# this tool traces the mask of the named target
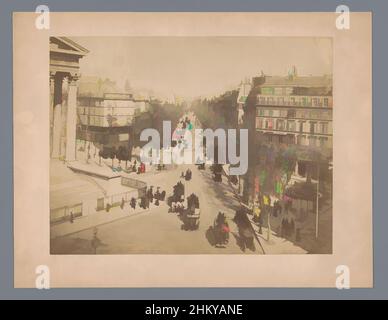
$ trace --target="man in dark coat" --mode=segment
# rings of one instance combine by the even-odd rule
[[[130,203],[130,207],[131,205],[132,209],[135,209],[136,207],[136,199],[133,197],[132,196]]]
[[[151,203],[153,202],[153,196],[154,198],[153,191],[153,187],[152,185],[148,191],[147,196],[148,194],[148,198]]]

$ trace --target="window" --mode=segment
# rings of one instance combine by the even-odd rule
[[[320,133],[325,134],[329,133],[328,132],[328,123],[323,122],[321,123],[320,124]]]
[[[268,127],[269,129],[273,129],[273,121],[274,120],[270,119],[268,121]]]
[[[313,146],[312,147],[316,146],[316,137],[314,136],[310,136],[308,137],[309,141],[309,146]]]
[[[288,121],[287,126],[288,126],[287,130],[290,131],[295,131],[296,129],[295,121]]]
[[[269,110],[268,113],[268,115],[272,117],[273,115],[273,110]]]
[[[300,121],[299,124],[299,132],[303,132],[304,131],[304,127],[305,121]]]
[[[322,119],[329,119],[330,117],[329,111],[322,111],[321,115],[322,117]]]
[[[282,95],[282,91],[283,91],[281,87],[278,87],[274,88],[274,94],[277,95]]]
[[[325,147],[327,144],[328,138],[326,137],[320,137],[319,140],[320,147]]]
[[[263,126],[263,119],[261,118],[256,118],[256,128],[262,128]]]
[[[261,90],[262,94],[267,95],[273,94],[274,92],[273,88],[271,87],[262,87]]]
[[[285,128],[285,121],[283,120],[277,120],[276,125],[276,129],[279,130],[284,130]]]
[[[310,133],[315,133],[316,131],[316,122],[310,122]]]
[[[264,116],[264,110],[262,108],[258,108],[257,111],[257,116]]]
[[[296,110],[292,109],[288,109],[290,110],[287,110],[287,117],[290,118],[295,118],[296,116]]]
[[[300,145],[305,145],[306,143],[306,136],[302,135],[299,135],[297,139],[297,144]]]
[[[324,106],[324,107],[328,107],[328,98],[324,98],[323,102]]]

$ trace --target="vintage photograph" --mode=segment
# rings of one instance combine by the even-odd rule
[[[333,107],[333,43],[331,37],[189,36],[69,36],[49,36],[49,68],[50,98],[49,110],[49,197],[50,255],[168,254],[247,254],[259,255],[298,254],[333,254]]]

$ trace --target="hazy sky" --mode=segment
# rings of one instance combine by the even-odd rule
[[[217,95],[227,90],[235,88],[244,78],[259,74],[261,70],[268,75],[286,75],[294,64],[299,75],[320,75],[332,73],[332,43],[330,38],[289,37],[116,37],[71,37],[91,52],[81,60],[81,75],[96,76],[113,79],[122,87],[127,78],[133,88],[154,90],[158,94],[169,96],[175,94],[182,97],[189,97]]]

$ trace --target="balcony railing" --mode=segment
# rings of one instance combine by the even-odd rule
[[[332,96],[284,96],[266,95],[262,95],[260,93],[257,97],[257,105],[285,106],[302,107],[315,107],[332,108],[332,104],[333,100]]]

